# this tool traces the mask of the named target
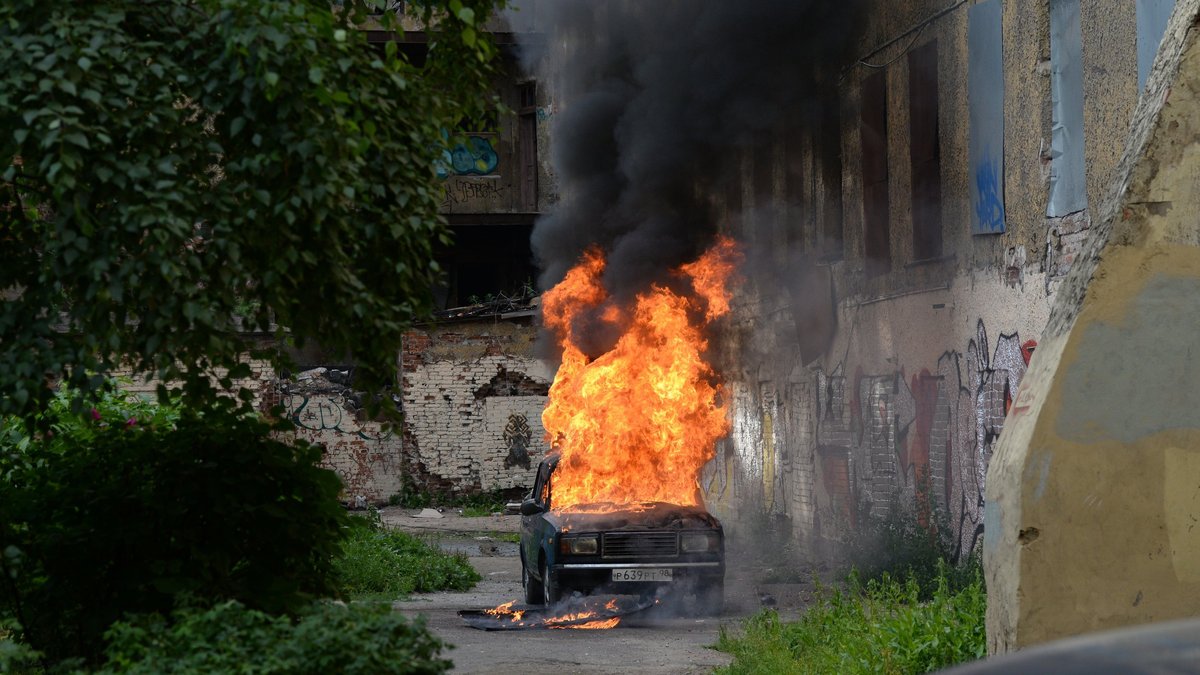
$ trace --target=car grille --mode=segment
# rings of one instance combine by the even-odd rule
[[[678,556],[678,535],[673,532],[617,532],[602,534],[602,558],[655,557]]]

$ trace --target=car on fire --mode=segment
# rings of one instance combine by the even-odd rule
[[[602,588],[605,592],[650,594],[666,591],[693,599],[696,609],[717,614],[722,610],[725,566],[723,529],[719,521],[702,507],[653,502],[556,511],[553,507],[553,473],[560,457],[551,454],[539,464],[531,494],[521,504],[522,525],[520,540],[520,554],[526,603],[551,605],[567,594],[577,591],[588,593]]]

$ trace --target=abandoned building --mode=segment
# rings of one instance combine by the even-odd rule
[[[499,24],[492,35],[501,52],[492,91],[510,112],[479,120],[463,120],[458,130],[466,140],[449,151],[437,171],[444,192],[442,209],[453,233],[453,243],[439,248],[435,257],[445,273],[445,285],[435,289],[435,321],[412,329],[400,347],[401,380],[394,395],[404,414],[401,429],[383,432],[379,423],[362,419],[352,383],[353,364],[316,349],[296,355],[300,372],[282,380],[263,370],[259,381],[276,395],[297,427],[297,436],[326,446],[326,463],[343,477],[346,502],[382,504],[405,489],[467,493],[524,487],[546,447],[539,417],[553,373],[534,355],[536,328],[535,270],[529,240],[535,217],[555,197],[547,157],[547,118],[553,113],[545,92],[518,68],[514,31]],[[410,59],[423,60],[428,38],[408,17],[402,17],[406,30],[402,36],[368,29],[368,42],[377,46],[393,39]],[[403,11],[404,3],[389,3],[388,11]]]
[[[919,493],[948,521],[965,553],[980,541],[987,463],[1059,289],[1091,227],[1093,214],[1115,169],[1133,112],[1171,9],[1171,2],[985,2],[873,2],[854,58],[841,75],[832,112],[799,135],[785,126],[729,158],[737,177],[726,195],[729,231],[748,242],[770,243],[782,271],[800,253],[809,259],[803,292],[828,303],[828,322],[814,328],[785,296],[756,297],[752,284],[738,310],[739,335],[753,347],[728,382],[735,428],[702,478],[712,512],[733,523],[740,513],[766,513],[784,522],[801,543],[838,539],[866,519],[917,506]],[[495,88],[514,113],[478,122],[444,167],[445,209],[456,238],[441,254],[449,282],[437,292],[442,312],[438,324],[416,328],[402,349],[404,433],[383,438],[345,412],[338,383],[291,396],[307,435],[326,444],[352,495],[384,501],[407,479],[437,489],[486,490],[527,484],[524,461],[546,450],[538,416],[553,370],[535,357],[536,311],[524,289],[536,276],[528,241],[534,221],[557,197],[548,151],[556,110],[571,103],[556,96],[554,82],[537,82],[521,74],[512,45],[519,33],[548,34],[535,11],[525,13],[521,27],[498,30],[506,61]],[[825,334],[817,354],[796,350],[797,331]],[[336,373],[353,365],[313,359],[303,365]],[[405,49],[421,50],[419,30],[404,35]],[[781,218],[740,217],[768,210]]]
[[[790,250],[804,252],[817,260],[807,294],[827,299],[835,327],[817,356],[795,350],[797,331],[830,330],[797,315],[786,295],[763,295],[772,305],[753,298],[741,304],[740,333],[753,342],[760,361],[747,360],[731,383],[734,430],[703,477],[712,512],[733,523],[744,513],[764,512],[783,520],[810,551],[863,525],[864,518],[886,519],[898,510],[928,510],[948,524],[963,556],[980,544],[984,526],[984,496],[989,460],[1060,288],[1086,239],[1113,173],[1173,3],[984,1],[871,3],[861,46],[837,86],[837,113],[792,150],[779,141],[751,147],[740,157],[742,181],[732,208],[770,207],[787,214],[781,221],[730,218],[745,241],[768,240],[784,266]]]

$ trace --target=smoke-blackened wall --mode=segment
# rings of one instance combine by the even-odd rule
[[[699,254],[711,242],[727,210],[723,197],[741,169],[737,151],[768,135],[777,139],[805,128],[836,81],[857,25],[858,1],[794,0],[750,0],[743,2],[665,2],[658,0],[599,2],[573,0],[536,6],[544,37],[526,50],[529,64],[552,63],[540,80],[555,83],[559,109],[552,119],[552,157],[562,200],[534,226],[533,248],[541,270],[541,287],[553,287],[589,246],[599,246],[608,256],[605,285],[618,298],[628,297]]]

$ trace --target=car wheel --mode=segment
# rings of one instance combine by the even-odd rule
[[[543,588],[541,583],[531,575],[522,555],[522,583],[524,588],[525,598],[525,603],[533,605],[542,604],[544,600],[543,595]]]
[[[558,602],[561,596],[561,592],[553,580],[545,560],[542,559],[540,569],[542,579],[541,583],[543,604],[547,606],[552,605]]]

